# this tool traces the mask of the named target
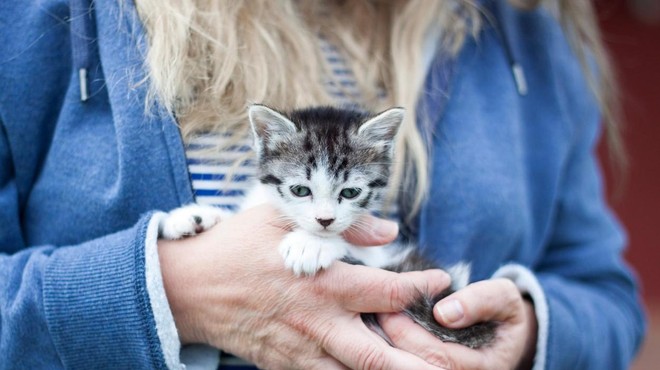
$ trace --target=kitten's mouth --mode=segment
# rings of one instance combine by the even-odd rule
[[[313,233],[321,237],[330,237],[335,236],[341,233],[341,231],[326,229],[328,228],[322,228],[324,229],[319,229],[314,231]]]

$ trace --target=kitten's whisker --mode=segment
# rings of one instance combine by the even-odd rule
[[[367,223],[361,224],[359,222],[355,222],[357,223],[354,223],[352,228],[350,228],[348,232],[352,235],[362,238],[363,237],[367,237],[371,235],[371,234],[368,229],[369,225],[365,224]]]
[[[269,220],[269,224],[276,224],[280,226],[285,229],[293,229],[298,224],[293,219],[286,215],[281,214],[274,217]]]

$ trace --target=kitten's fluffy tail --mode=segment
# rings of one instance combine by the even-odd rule
[[[479,348],[492,342],[496,332],[496,323],[492,322],[479,323],[467,328],[453,329],[443,327],[434,318],[433,310],[436,303],[448,295],[468,285],[470,279],[471,267],[470,263],[460,262],[445,269],[452,279],[451,287],[436,295],[431,297],[420,291],[418,297],[407,307],[403,310],[404,314],[438,338],[446,342],[460,343],[471,348]],[[425,258],[413,248],[409,247],[400,249],[393,264],[385,268],[396,272],[417,271],[438,267]],[[395,346],[379,324],[376,314],[362,314],[362,318],[366,325],[387,341],[390,345]]]

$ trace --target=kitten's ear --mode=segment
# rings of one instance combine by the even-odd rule
[[[405,115],[405,109],[397,107],[389,109],[368,120],[361,125],[358,130],[358,135],[363,137],[371,141],[391,141],[397,133]]]
[[[259,152],[264,145],[294,133],[297,131],[296,125],[282,114],[264,105],[254,104],[249,107],[248,114],[255,140],[256,148]]]

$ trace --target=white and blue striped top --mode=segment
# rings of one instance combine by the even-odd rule
[[[248,135],[235,139],[232,133],[210,134],[192,139],[186,147],[187,162],[194,195],[197,203],[216,206],[231,211],[237,210],[245,193],[254,177],[256,170],[256,163],[250,155],[252,148],[251,141]],[[215,148],[223,148],[221,156],[215,155],[210,159],[209,152]]]

